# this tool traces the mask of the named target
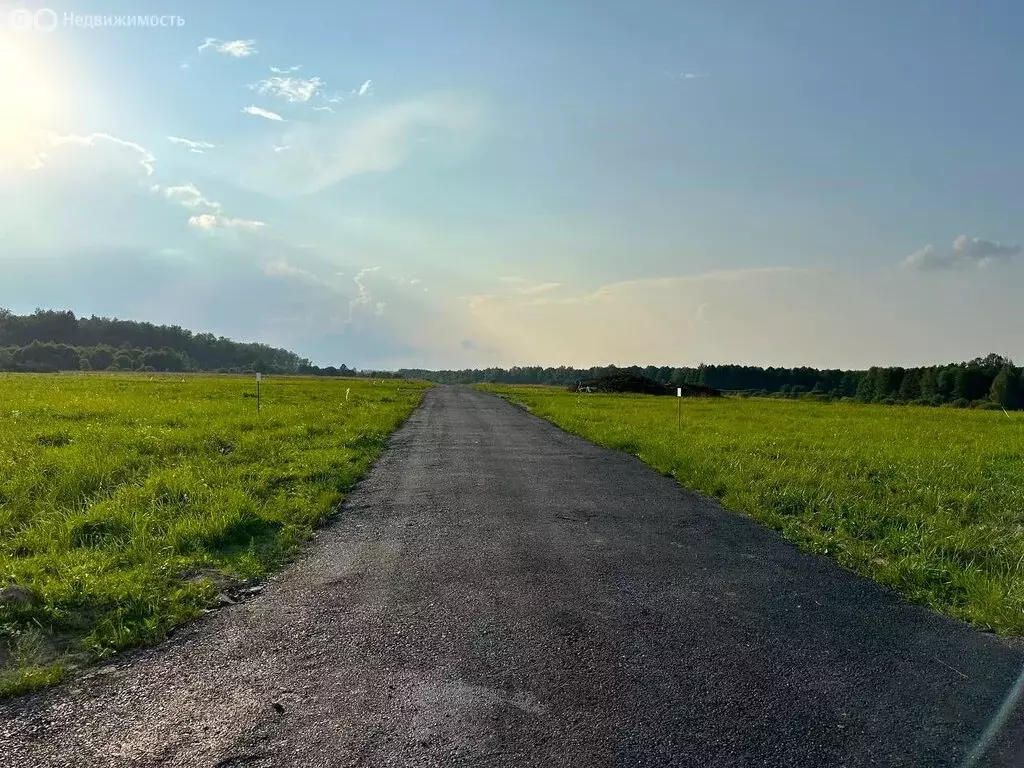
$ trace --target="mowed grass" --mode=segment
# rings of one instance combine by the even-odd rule
[[[332,514],[346,493],[384,449],[388,437],[421,400],[423,385],[401,381],[331,380],[267,377],[263,382],[262,413],[256,413],[255,382],[251,377],[63,375],[0,375],[0,590],[14,584],[31,590],[32,600],[0,602],[0,695],[20,693],[59,680],[70,668],[129,647],[159,642],[170,629],[216,603],[217,592],[230,584],[260,578],[287,560],[319,524]]]
[[[677,399],[647,396],[580,394],[546,388],[493,386],[486,388],[528,406],[535,414],[599,444],[631,453],[689,488],[717,498],[729,509],[745,512],[806,550],[827,554],[853,570],[895,589],[908,599],[1000,633],[1024,635],[1024,417],[1000,412],[752,399],[682,400],[682,430],[677,429]]]

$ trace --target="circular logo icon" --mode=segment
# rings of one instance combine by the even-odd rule
[[[35,28],[44,32],[52,32],[58,27],[58,19],[55,11],[49,8],[42,8],[35,13],[33,19]]]

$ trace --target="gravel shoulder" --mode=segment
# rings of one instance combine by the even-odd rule
[[[349,499],[336,522],[320,531],[302,559],[273,579],[261,595],[195,622],[157,649],[132,653],[59,687],[0,704],[0,766],[579,766],[958,766],[998,708],[1024,664],[1021,643],[986,634],[913,605],[823,558],[802,553],[776,535],[655,473],[633,457],[595,447],[491,395],[456,387],[438,387],[392,438],[389,450]],[[981,765],[1024,765],[1024,722],[1013,716]]]

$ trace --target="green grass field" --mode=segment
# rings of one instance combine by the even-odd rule
[[[346,492],[380,454],[389,435],[421,400],[423,385],[406,382],[268,378],[263,381],[262,413],[256,414],[255,381],[249,377],[66,375],[41,376],[0,374],[0,590],[15,585],[31,589],[31,599],[0,601],[0,695],[18,693],[59,680],[70,668],[126,648],[160,641],[173,626],[201,614],[229,584],[260,578],[294,554],[299,544],[334,511]]]
[[[1024,635],[1024,419],[1021,414],[912,407],[873,406],[759,399],[682,400],[682,430],[677,427],[677,399],[648,396],[581,394],[546,388],[493,386],[485,388],[529,407],[535,414],[599,444],[633,454],[688,487],[717,498],[729,509],[745,512],[807,550],[827,554],[848,567],[890,587],[911,600],[1000,633]]]

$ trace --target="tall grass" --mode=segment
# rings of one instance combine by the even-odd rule
[[[747,399],[683,400],[681,431],[677,427],[676,399],[644,396],[583,394],[540,388],[490,387],[556,424],[604,446],[629,452],[686,486],[719,499],[729,509],[744,512],[808,550],[829,555],[851,569],[887,585],[913,601],[1000,633],[1024,634],[1024,418],[999,412]]]
[[[388,436],[420,402],[422,386],[412,383],[270,378],[263,381],[262,413],[257,413],[252,379],[235,377],[66,375],[0,375],[0,588],[13,584],[31,589],[32,601],[0,603],[0,694],[17,693],[59,680],[68,668],[129,647],[160,641],[170,628],[201,613],[228,583],[261,577],[288,559],[313,529],[331,515],[346,492],[383,450]]]

